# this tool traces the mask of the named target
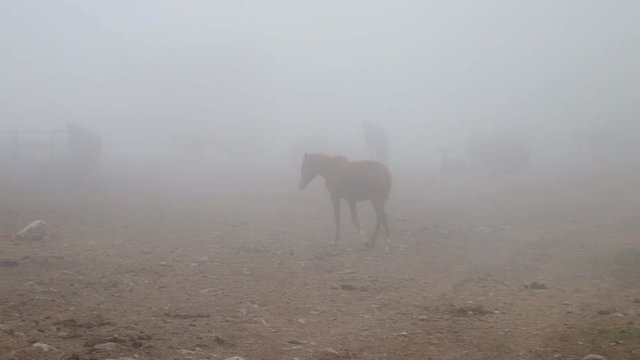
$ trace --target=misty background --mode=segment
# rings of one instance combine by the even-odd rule
[[[376,121],[389,130],[391,165],[432,166],[440,160],[442,148],[459,157],[469,139],[506,136],[528,144],[537,163],[555,161],[575,165],[589,160],[594,148],[610,147],[611,157],[633,159],[638,148],[640,94],[640,24],[637,20],[640,4],[633,1],[540,1],[518,2],[484,1],[334,1],[312,2],[288,1],[5,1],[0,4],[0,126],[1,130],[63,128],[68,121],[78,123],[102,135],[104,158],[168,156],[176,136],[198,136],[221,152],[227,151],[245,160],[282,160],[289,143],[311,135],[328,139],[332,151],[356,159],[366,158],[361,129],[362,121]]]

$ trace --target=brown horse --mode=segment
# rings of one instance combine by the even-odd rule
[[[340,199],[345,199],[350,206],[352,222],[361,231],[357,215],[357,202],[367,200],[371,202],[376,213],[377,220],[373,235],[366,245],[371,246],[375,245],[380,225],[384,227],[388,252],[389,248],[389,229],[385,207],[391,188],[391,175],[386,166],[378,162],[372,161],[349,161],[341,156],[330,156],[322,154],[309,154],[305,153],[301,169],[300,189],[304,189],[318,175],[324,178],[326,187],[330,194],[334,212],[335,224],[335,236],[334,245],[340,240]]]

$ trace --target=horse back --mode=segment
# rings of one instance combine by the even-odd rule
[[[354,161],[345,163],[341,168],[335,186],[337,191],[341,192],[345,198],[357,200],[364,200],[368,199],[385,201],[388,199],[391,188],[391,174],[386,166],[376,161]]]

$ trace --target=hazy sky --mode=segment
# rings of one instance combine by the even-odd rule
[[[568,0],[488,1],[264,1],[56,0],[10,0],[0,2],[0,128],[62,127],[67,120],[76,121],[108,133],[132,131],[154,133],[181,128],[251,136],[297,136],[314,131],[344,143],[354,138],[361,143],[360,124],[365,120],[376,120],[387,125],[400,152],[417,152],[427,143],[436,146],[464,138],[468,134],[508,130],[544,139],[585,131],[593,124],[636,123],[640,110],[640,2],[631,0],[609,1]]]

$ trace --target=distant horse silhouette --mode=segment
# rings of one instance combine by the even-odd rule
[[[309,136],[300,138],[290,144],[288,150],[289,161],[292,166],[298,167],[300,159],[300,154],[308,152],[309,153],[322,153],[326,152],[329,148],[329,142],[324,137],[318,136]]]
[[[368,121],[363,123],[363,132],[370,160],[378,161],[388,166],[388,138],[386,130],[382,127],[372,122]]]
[[[387,247],[389,251],[389,229],[385,207],[391,188],[391,175],[386,166],[378,162],[372,161],[350,161],[341,156],[330,156],[322,154],[309,154],[305,153],[301,169],[300,189],[304,189],[317,176],[324,177],[326,187],[330,194],[334,212],[335,226],[335,245],[340,239],[340,205],[341,199],[345,199],[351,208],[351,219],[360,232],[361,230],[357,214],[357,201],[369,200],[373,206],[377,217],[375,229],[371,238],[365,245],[374,246],[376,241],[380,226],[384,227]]]

